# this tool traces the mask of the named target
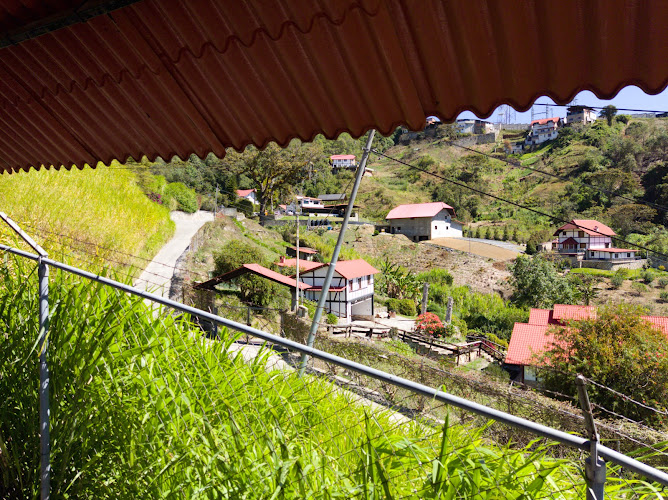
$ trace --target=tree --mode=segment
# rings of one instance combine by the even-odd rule
[[[303,179],[312,156],[316,154],[315,149],[308,147],[303,147],[299,141],[292,141],[287,148],[282,149],[274,143],[270,143],[264,150],[259,150],[253,146],[248,146],[241,154],[229,149],[223,161],[224,165],[237,174],[242,174],[250,179],[252,186],[256,189],[256,193],[260,207],[260,213],[264,214],[271,203],[290,194],[292,187]]]
[[[606,118],[608,126],[611,126],[612,124],[613,119],[617,113],[617,108],[613,105],[607,105],[607,106],[603,108],[600,112],[599,116],[602,117]]]
[[[539,254],[532,257],[519,256],[510,268],[512,275],[510,280],[514,290],[511,300],[520,306],[539,307],[552,307],[555,303],[568,304],[574,304],[577,298],[575,287],[567,278],[557,273],[555,266]]]
[[[586,306],[589,306],[591,301],[597,297],[599,293],[597,286],[599,280],[595,276],[585,275],[573,275],[573,282],[578,294]]]
[[[575,377],[580,374],[648,406],[665,410],[668,399],[668,345],[662,332],[641,318],[642,310],[636,306],[621,305],[600,310],[597,318],[571,322],[565,327],[555,328],[552,348],[542,358],[542,365],[555,368],[543,371],[541,377],[547,388],[567,394],[576,394]],[[588,390],[590,399],[596,404],[636,420],[665,423],[666,417],[599,386],[589,385]]]

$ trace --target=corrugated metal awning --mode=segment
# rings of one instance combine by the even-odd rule
[[[502,102],[524,111],[539,95],[548,95],[560,103],[568,102],[577,91],[588,88],[604,99],[614,96],[621,87],[633,84],[652,94],[660,92],[668,81],[668,3],[660,0],[562,0],[558,2],[483,0],[452,1],[446,0],[271,0],[199,0],[190,2],[169,0],[75,2],[71,0],[0,0],[0,39],[6,47],[0,49],[0,170],[11,171],[42,165],[68,166],[115,159],[215,153],[222,156],[226,147],[241,149],[250,142],[261,147],[273,140],[284,146],[294,136],[308,141],[320,132],[331,138],[346,130],[356,137],[373,127],[386,134],[401,124],[415,130],[423,128],[428,114],[449,122],[466,109],[486,117]]]

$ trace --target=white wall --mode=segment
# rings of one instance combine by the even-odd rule
[[[462,228],[459,223],[452,221],[451,217],[447,209],[443,209],[432,218],[426,217],[399,219],[393,219],[389,221],[390,225],[390,232],[394,234],[403,234],[415,241],[443,237],[462,237]]]

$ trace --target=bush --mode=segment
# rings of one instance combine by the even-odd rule
[[[453,281],[453,277],[447,270],[440,268],[435,268],[428,271],[421,272],[417,275],[417,279],[422,282],[426,282],[432,284],[441,284],[452,285]]]
[[[625,278],[620,274],[621,273],[615,272],[611,278],[610,277],[611,284],[614,289],[619,289],[622,285],[625,280]]]
[[[401,299],[399,302],[399,311],[398,311],[401,315],[408,316],[415,316],[417,313],[416,306],[415,302],[411,299]]]
[[[637,282],[633,282],[631,286],[635,296],[640,296],[645,292],[647,291],[647,287],[643,283]]]
[[[198,209],[197,196],[194,190],[190,189],[184,184],[180,182],[175,182],[167,185],[165,189],[165,198],[172,200],[175,202],[174,208],[189,213],[195,213]]]
[[[666,290],[660,292],[660,297],[661,301],[666,302],[668,302],[668,291],[664,291]]]
[[[658,283],[659,287],[664,288],[667,286],[668,286],[668,278],[662,278],[664,277],[660,278],[659,277]]]
[[[416,333],[437,338],[444,335],[444,326],[439,317],[435,313],[427,312],[418,316],[415,329]]]
[[[653,271],[649,269],[646,269],[648,270],[644,270],[641,274],[641,277],[644,283],[647,284],[651,284],[653,281],[655,277]]]
[[[331,313],[328,313],[326,316],[326,323],[329,325],[336,325],[338,322],[338,318],[335,314]]]

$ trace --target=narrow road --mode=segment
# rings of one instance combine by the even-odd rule
[[[190,244],[193,237],[200,228],[207,222],[215,220],[211,212],[199,211],[193,214],[175,211],[170,214],[171,219],[176,223],[175,235],[162,248],[137,279],[133,285],[137,288],[157,294],[165,298],[169,298],[170,287],[174,272],[174,268],[179,258],[186,250]]]

